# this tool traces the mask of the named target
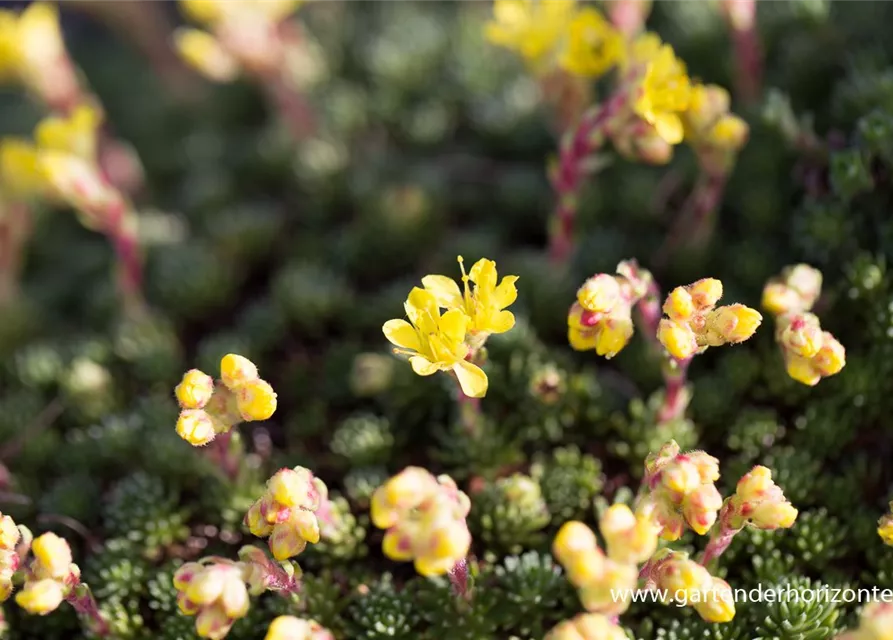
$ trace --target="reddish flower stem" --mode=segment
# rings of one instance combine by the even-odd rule
[[[0,307],[14,299],[18,293],[19,279],[22,265],[23,249],[31,234],[32,226],[31,212],[27,205],[20,203],[10,203],[0,217]]]
[[[716,225],[716,214],[724,192],[728,177],[728,173],[724,171],[711,171],[703,168],[689,198],[670,230],[666,239],[653,260],[657,266],[664,266],[681,248],[701,249],[710,242]]]
[[[74,586],[66,600],[79,614],[87,618],[93,632],[100,637],[108,637],[110,632],[108,622],[104,619],[90,590],[86,584],[81,583]]]
[[[721,556],[726,550],[739,530],[729,529],[721,527],[720,531],[711,538],[700,559],[700,564],[706,567],[711,562]]]
[[[307,100],[301,93],[288,79],[284,73],[279,71],[261,77],[261,82],[270,102],[274,107],[282,120],[295,140],[301,140],[313,134],[316,129],[316,121],[314,112]]]
[[[218,435],[213,442],[212,457],[229,479],[234,480],[238,477],[240,470],[239,457],[232,452],[232,438],[233,436],[232,429]]]
[[[687,406],[687,400],[685,390],[685,386],[687,379],[687,372],[691,359],[681,360],[668,356],[663,369],[665,388],[663,403],[657,415],[658,424],[664,424],[682,417]]]
[[[448,577],[456,596],[466,600],[470,599],[471,593],[469,587],[469,575],[467,559],[461,559],[448,573]]]
[[[736,70],[735,84],[739,99],[748,104],[753,104],[758,100],[761,92],[763,71],[762,56],[762,50],[756,29],[756,0],[723,0],[722,8],[730,28],[734,51]]]
[[[549,252],[551,261],[555,264],[563,264],[568,260],[573,248],[574,224],[577,210],[579,194],[586,174],[585,161],[602,143],[607,133],[607,129],[612,120],[627,102],[627,93],[618,92],[599,107],[586,113],[562,146],[559,155],[558,164],[551,179],[557,202],[553,213]]]

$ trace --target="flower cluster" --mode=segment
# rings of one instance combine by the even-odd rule
[[[53,533],[46,533],[33,540],[31,551],[34,557],[27,570],[23,589],[16,594],[16,603],[31,614],[45,615],[56,610],[79,582],[80,570],[73,560],[71,549],[66,541]]]
[[[822,273],[804,263],[784,268],[779,276],[771,279],[763,290],[762,306],[777,319],[775,337],[782,351],[788,376],[808,386],[815,386],[822,378],[838,374],[845,365],[845,348],[831,333],[822,330],[818,317],[810,312],[821,292]]]
[[[553,553],[565,570],[571,583],[576,587],[583,607],[589,612],[610,615],[619,615],[627,609],[630,603],[629,597],[618,597],[617,593],[630,595],[636,587],[638,578],[638,565],[648,560],[657,549],[659,528],[647,512],[633,513],[626,505],[618,504],[606,510],[600,520],[600,530],[606,541],[606,553],[599,548],[595,534],[583,522],[573,521],[565,523],[557,533],[552,545]]]
[[[269,383],[260,378],[256,366],[248,359],[236,354],[228,354],[221,359],[220,381],[216,382],[201,370],[193,369],[185,373],[181,381],[175,389],[176,398],[182,410],[176,423],[176,431],[183,439],[195,446],[202,446],[212,441],[218,434],[227,432],[235,425],[245,421],[262,421],[270,418],[277,408],[277,395]]]
[[[685,138],[701,157],[701,165],[726,167],[747,140],[749,133],[749,127],[743,119],[730,112],[730,97],[727,90],[717,85],[696,84],[692,87],[690,103],[682,118],[685,134]]]
[[[175,33],[175,46],[184,60],[211,80],[225,82],[235,79],[241,71],[261,77],[276,73],[283,65],[288,49],[288,41],[281,25],[301,4],[301,0],[267,0],[260,2],[253,0],[181,0],[180,5],[185,15],[196,22],[207,26],[209,31],[190,28],[180,28]]]
[[[750,338],[762,322],[761,313],[744,305],[737,304],[715,307],[724,292],[721,280],[706,278],[684,287],[676,287],[667,297],[662,309],[667,317],[660,320],[657,337],[670,355],[679,360],[686,360],[710,347],[743,342]]]
[[[628,637],[623,629],[602,614],[587,613],[578,615],[574,618],[563,622],[550,630],[544,640],[626,640]]]
[[[782,489],[773,482],[770,469],[758,465],[740,479],[736,488],[736,492],[724,506],[722,517],[732,529],[739,529],[748,524],[758,529],[769,530],[792,527],[799,512],[785,497]]]
[[[674,440],[663,446],[656,454],[650,454],[646,460],[644,485],[648,491],[647,499],[643,503],[651,512],[657,523],[662,527],[661,537],[667,540],[676,540],[681,537],[686,524],[699,535],[707,533],[716,521],[724,500],[715,485],[720,476],[718,460],[702,451],[682,453]]]
[[[471,536],[465,519],[471,506],[468,496],[458,489],[454,481],[447,475],[436,477],[421,467],[408,467],[375,490],[371,500],[371,520],[376,527],[387,530],[382,545],[384,554],[396,561],[413,561],[418,574],[429,576],[445,574],[466,557],[471,543]]]
[[[61,32],[57,6],[46,2],[32,2],[19,14],[6,10],[0,10],[0,79],[12,79],[24,85],[30,93],[54,111],[65,112],[81,102],[83,98],[76,71],[67,53]]]
[[[297,618],[293,616],[284,615],[276,618],[271,622],[264,640],[334,640],[334,635],[315,621]]]
[[[18,569],[21,563],[21,557],[18,548],[23,536],[20,529],[9,515],[0,515],[0,602],[5,601],[11,595],[13,588],[13,575]]]
[[[328,490],[325,484],[308,469],[299,466],[292,469],[286,468],[281,469],[269,479],[264,495],[255,502],[245,516],[244,522],[252,534],[259,537],[269,537],[269,548],[275,559],[281,561],[299,555],[306,547],[307,543],[318,543],[320,538],[319,513],[327,503]]]
[[[835,640],[887,640],[893,633],[893,604],[885,602],[869,602],[862,610],[860,616],[860,623],[858,628],[835,636]]]
[[[719,623],[731,621],[735,615],[735,608],[731,588],[727,582],[711,575],[705,567],[690,559],[686,554],[674,551],[665,550],[656,556],[648,572],[647,579],[660,593],[665,595],[668,602],[675,601],[687,606],[692,606],[705,621]]]
[[[409,321],[398,319],[390,320],[383,325],[383,333],[390,342],[398,347],[394,353],[407,355],[414,372],[423,376],[431,375],[439,371],[451,372],[457,379],[463,393],[468,397],[479,398],[486,394],[488,383],[487,375],[474,361],[490,334],[508,332],[515,324],[514,314],[506,310],[517,298],[516,276],[505,276],[499,282],[495,262],[482,258],[475,263],[466,275],[461,255],[458,259],[462,272],[463,289],[450,277],[430,274],[421,280],[424,288],[414,287],[403,306]]]
[[[189,562],[180,567],[173,577],[173,585],[177,591],[177,601],[179,609],[183,614],[196,617],[195,631],[199,637],[219,640],[225,637],[236,620],[247,616],[250,604],[249,594],[245,581],[245,564],[218,557],[208,557],[196,562]]]
[[[616,275],[601,273],[590,278],[578,289],[576,302],[571,306],[568,316],[568,340],[572,348],[579,351],[594,349],[598,355],[611,358],[622,350],[633,335],[632,309],[647,292],[652,277],[648,272],[637,268],[631,262],[621,262],[618,266]]]

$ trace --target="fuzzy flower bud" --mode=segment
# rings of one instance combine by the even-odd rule
[[[179,404],[182,409],[203,409],[210,399],[214,390],[214,382],[212,378],[203,372],[197,369],[192,369],[184,374],[181,382],[175,389],[175,393]]]
[[[881,601],[867,603],[862,610],[858,629],[835,637],[836,640],[889,640],[893,631],[893,604]]]
[[[230,353],[224,356],[221,361],[220,368],[221,379],[228,388],[233,389],[248,382],[258,380],[258,371],[256,365],[248,359],[242,356]]]
[[[214,422],[210,415],[202,409],[188,409],[181,412],[176,423],[176,431],[179,436],[194,446],[203,446],[209,443],[215,438],[216,434]]]
[[[727,582],[719,578],[713,577],[710,589],[703,593],[698,602],[693,603],[693,606],[703,620],[713,623],[723,623],[731,621],[735,615],[735,609],[732,589]]]
[[[199,562],[190,562],[183,565],[174,575],[173,583],[178,592],[177,601],[180,610],[184,615],[196,615],[196,632],[199,637],[220,640],[226,636],[235,620],[247,615],[250,603],[248,591],[244,581],[244,566],[240,563],[230,561],[223,558],[207,558]]]
[[[659,529],[652,520],[643,513],[634,514],[625,504],[615,504],[608,508],[600,520],[599,527],[606,542],[608,556],[614,561],[627,564],[638,564],[647,561],[657,548]]]
[[[242,418],[246,421],[260,421],[269,419],[275,413],[277,406],[277,395],[270,384],[263,380],[258,379],[246,382],[237,387],[236,391],[237,405]]]
[[[695,355],[699,349],[696,336],[689,326],[677,323],[671,320],[663,319],[659,322],[657,337],[660,342],[674,358],[681,360],[687,359]]]
[[[665,590],[669,598],[686,602],[691,602],[696,599],[698,594],[709,589],[712,582],[712,577],[706,568],[699,564],[678,553],[672,553],[668,558],[660,562],[652,575],[659,589]]]
[[[577,300],[584,309],[596,313],[605,313],[611,311],[621,299],[622,292],[617,277],[602,273],[589,278],[580,288],[577,293]]]
[[[778,340],[784,350],[803,358],[812,358],[817,355],[823,345],[824,334],[821,329],[819,320],[814,314],[804,313],[791,318],[789,322],[781,325],[781,331]]]
[[[46,615],[56,610],[64,599],[64,590],[61,583],[51,578],[46,578],[38,580],[30,580],[26,582],[24,588],[16,594],[16,603],[28,613],[38,615]]]
[[[377,489],[371,499],[372,521],[377,527],[387,529],[383,542],[383,553],[395,561],[414,561],[417,572],[426,576],[442,575],[448,572],[467,555],[471,542],[471,536],[466,523],[466,517],[470,508],[468,496],[460,490],[449,476],[435,477],[422,468],[408,467]]]
[[[271,622],[264,640],[334,640],[334,635],[316,622],[312,620],[300,619],[293,616],[283,615],[276,618]]]
[[[318,514],[328,498],[327,486],[309,470],[300,466],[293,469],[280,469],[268,482],[265,492],[254,504],[245,515],[244,522],[254,536],[268,537],[270,550],[276,560],[282,561],[300,554],[308,543],[316,544],[320,538],[320,528]]]
[[[735,495],[729,500],[728,525],[731,529],[739,529],[748,523],[759,529],[770,530],[781,528],[790,528],[795,522],[798,512],[784,496],[782,489],[772,481],[770,471],[765,467],[757,466],[739,480]]]
[[[73,557],[69,544],[62,538],[53,533],[44,533],[33,541],[31,549],[35,559],[31,566],[31,570],[37,578],[48,578],[56,580],[62,580],[70,574]]]
[[[690,318],[695,313],[695,304],[691,294],[688,290],[682,287],[677,287],[670,292],[667,297],[663,306],[663,311],[671,320],[684,321]]]
[[[713,331],[723,339],[720,343],[737,344],[750,338],[755,332],[762,322],[762,314],[740,303],[721,307],[711,312],[707,317],[708,331]]]
[[[545,640],[626,640],[627,636],[621,627],[612,622],[608,617],[600,614],[588,613],[578,615],[574,618],[563,622],[555,627],[546,635]]]
[[[718,513],[723,503],[722,497],[714,484],[702,484],[686,495],[683,502],[683,514],[690,527],[699,535],[704,535],[709,531],[716,521]]]

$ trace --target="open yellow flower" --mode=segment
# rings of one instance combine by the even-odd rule
[[[545,70],[548,62],[552,59],[566,35],[569,26],[574,17],[576,6],[575,0],[495,0],[493,7],[493,20],[486,25],[486,37],[493,43],[517,52],[521,55],[529,66],[535,70]]]
[[[421,280],[425,290],[431,293],[439,306],[449,310],[457,309],[463,312],[469,319],[468,331],[478,337],[483,338],[493,333],[503,333],[513,328],[515,321],[514,315],[505,309],[517,299],[516,283],[518,276],[505,276],[497,285],[498,275],[494,261],[483,258],[475,263],[468,274],[465,273],[463,258],[459,255],[458,260],[462,271],[463,291],[452,278],[440,275],[428,275]],[[475,283],[474,291],[470,288],[469,282]]]
[[[691,97],[691,84],[683,62],[678,59],[671,46],[663,44],[648,63],[647,68],[638,89],[633,106],[636,113],[655,128],[658,135],[670,144],[678,144],[683,140],[684,130],[681,114],[688,108]],[[654,43],[649,43],[645,50],[649,49]]]
[[[409,322],[401,319],[390,320],[383,325],[383,333],[390,342],[398,347],[394,352],[409,355],[409,361],[415,373],[426,376],[442,371],[453,372],[457,378],[464,394],[470,397],[484,397],[488,386],[488,378],[481,368],[466,360],[470,350],[464,341],[470,322],[469,318],[461,309],[450,309],[441,315],[437,300],[434,293],[414,286],[404,305]]]
[[[619,63],[624,54],[625,43],[622,35],[594,8],[585,8],[579,12],[570,25],[568,43],[561,60],[562,67],[572,73],[582,76],[597,77],[602,75]]]

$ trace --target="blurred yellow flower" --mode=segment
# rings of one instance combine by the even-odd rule
[[[579,12],[570,24],[568,42],[560,62],[564,69],[576,75],[597,77],[602,75],[618,64],[624,55],[625,43],[622,35],[596,9],[586,8]]]
[[[455,374],[465,395],[471,397],[483,397],[486,393],[488,385],[487,377],[481,368],[466,360],[470,350],[464,341],[471,320],[461,309],[449,309],[442,316],[434,293],[414,286],[404,305],[409,322],[401,319],[390,320],[383,325],[383,333],[388,340],[399,348],[395,352],[407,355],[414,372],[423,376],[431,375],[439,371],[450,371]]]
[[[495,0],[493,7],[493,20],[486,25],[485,32],[487,39],[493,43],[517,52],[534,71],[546,70],[560,48],[575,14],[576,6],[575,0]]]
[[[648,63],[633,104],[636,113],[654,127],[659,136],[672,145],[682,142],[684,131],[681,115],[688,107],[691,97],[691,85],[683,62],[678,59],[671,46],[664,44],[657,51]]]
[[[278,22],[286,18],[295,11],[302,4],[302,0],[180,0],[179,4],[182,11],[187,17],[196,22],[208,25],[213,25],[230,17],[242,15],[252,15],[259,16],[274,22]]]

